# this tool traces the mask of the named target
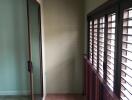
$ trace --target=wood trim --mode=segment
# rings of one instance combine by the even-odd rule
[[[115,67],[116,65],[115,69],[114,74],[115,72],[114,77],[114,91],[117,96],[120,97],[120,87],[121,73],[121,57],[122,51],[121,50],[122,46],[121,42],[122,44],[122,23],[121,12],[119,4],[118,7],[116,19],[116,27],[115,42]]]
[[[40,80],[41,82],[40,81],[41,89],[41,96],[43,97],[44,92],[43,89],[43,65],[42,52],[42,36],[41,32],[42,34],[41,29],[41,11],[40,4],[37,5],[39,5],[38,12],[38,17],[39,23],[38,23],[40,28],[39,31],[40,31],[39,34],[39,41],[40,55]]]
[[[118,5],[119,0],[110,0],[106,2],[92,11],[86,15],[88,16],[86,17],[92,18],[90,17],[94,18],[92,17],[96,18],[94,17],[99,17],[107,13],[111,13],[112,10],[113,12],[116,6],[117,3]],[[111,9],[110,10],[110,8],[111,8]]]
[[[108,29],[108,15],[105,15],[105,25],[104,38],[104,61],[103,66],[104,76],[103,76],[105,83],[107,79],[106,80],[107,72],[107,39],[108,33],[107,35]]]
[[[27,11],[27,18],[28,32],[28,62],[27,60],[28,64],[29,77],[30,81],[30,92],[31,100],[34,100],[34,92],[33,79],[33,70],[32,66],[33,68],[32,63],[32,57],[31,44],[31,33],[30,29],[31,31],[30,26],[30,13],[29,8],[30,10],[29,5],[29,0],[27,0],[26,4],[27,8],[26,7]]]
[[[100,92],[99,87],[99,80],[97,74],[96,76],[96,85],[95,96],[95,100],[99,100],[99,90]]]
[[[98,73],[93,70],[93,67],[87,58],[85,57],[84,59],[86,64],[85,64],[87,68],[87,75],[89,76],[86,76],[88,81],[88,85],[87,83],[85,87],[87,87],[86,90],[87,91],[86,96],[86,100],[102,100],[102,98],[104,98],[103,100],[119,100],[119,99],[109,88],[106,84],[106,83],[101,80],[100,80],[99,76],[100,77]]]
[[[121,10],[122,9],[126,9],[132,7],[132,1],[130,0],[122,0],[120,3]]]
[[[104,49],[105,47],[104,52],[104,65],[103,63],[104,71],[104,78],[102,82],[103,86],[103,88],[101,86],[102,91],[105,92],[109,92],[109,94],[106,94],[104,98],[105,98],[104,100],[109,97],[113,94],[113,91],[111,94],[111,91],[107,85],[106,84],[107,68],[107,42],[108,24],[107,20],[108,16],[110,13],[114,13],[115,11],[116,15],[116,20],[117,18],[116,22],[117,26],[116,27],[116,31],[115,36],[116,34],[115,43],[115,58],[114,63],[115,61],[114,67],[115,65],[114,76],[114,92],[115,94],[112,96],[117,95],[119,98],[120,96],[120,91],[121,83],[120,85],[121,79],[121,60],[122,50],[121,52],[122,44],[122,34],[123,26],[122,28],[123,22],[122,23],[123,15],[123,10],[128,8],[132,7],[132,1],[130,0],[108,0],[110,1],[106,2],[102,5],[91,12],[87,15],[87,19],[89,20],[93,20],[94,22],[94,19],[97,19],[103,16],[104,14],[105,18],[105,36],[104,36],[105,38],[104,43],[105,41]],[[92,72],[96,73],[96,74],[100,81],[101,81],[98,74],[95,70],[92,65],[88,64],[91,66]],[[97,87],[98,83],[96,83],[96,85]],[[96,78],[95,81],[97,81],[98,82]],[[96,92],[98,89],[96,88]],[[103,89],[104,87],[106,89]]]

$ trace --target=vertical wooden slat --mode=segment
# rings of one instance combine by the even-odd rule
[[[89,74],[87,61],[87,57],[85,55],[84,60],[84,73],[85,71],[84,76],[84,80],[85,78],[84,83],[84,95],[87,99],[88,93],[89,95],[88,88],[89,84],[88,80],[89,76],[88,74]]]
[[[103,67],[104,77],[103,75],[104,81],[106,81],[107,71],[107,36],[108,26],[107,28],[108,24],[108,17],[109,16],[105,15],[105,24],[104,37],[104,60]]]
[[[89,100],[92,100],[92,89],[93,91],[92,86],[93,88],[92,79],[93,76],[92,75],[92,70],[90,69],[88,70],[90,71],[89,74],[90,74],[89,77],[89,84],[90,82],[89,87],[89,91],[90,89],[89,94]]]
[[[87,100],[89,100],[89,92],[90,94],[89,89],[89,75],[90,77],[89,72],[89,67],[87,63],[86,64],[86,76],[87,74],[86,79],[86,96]]]
[[[100,80],[99,85],[100,85],[99,90],[100,91],[99,94],[99,100],[103,100],[103,94],[104,96],[103,92],[104,90],[103,85]]]
[[[93,91],[92,96],[92,100],[96,100],[96,74],[94,70],[93,72],[93,78],[92,83],[93,81],[93,88],[92,86]]]
[[[119,100],[112,91],[110,94],[110,91],[108,87],[106,87],[106,83],[100,80],[99,77],[100,77],[98,73],[95,71],[90,62],[88,59],[85,59],[86,74],[86,79],[85,77],[86,81],[85,80],[86,84],[86,91],[85,89],[86,93],[86,100]]]
[[[114,91],[117,96],[120,97],[120,90],[121,84],[120,86],[121,78],[121,57],[122,51],[120,50],[122,47],[122,43],[121,45],[122,39],[122,33],[123,29],[122,25],[123,23],[122,19],[124,18],[122,18],[123,16],[122,12],[123,13],[121,10],[119,4],[117,8],[118,9],[117,12],[116,20],[117,18],[116,23],[118,23],[116,26],[116,44],[115,59],[115,67],[116,65],[114,73],[116,73],[114,77]]]
[[[100,93],[99,86],[99,80],[97,75],[96,78],[96,89],[95,93],[96,91],[95,100],[99,100],[99,91]]]
[[[43,89],[43,65],[42,52],[42,39],[41,26],[41,7],[39,3],[38,2],[39,7],[38,8],[38,17],[39,31],[39,45],[40,51],[39,49],[40,53],[39,51],[40,59],[40,73],[41,87],[41,96],[43,97],[44,92]]]

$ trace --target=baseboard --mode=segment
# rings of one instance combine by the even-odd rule
[[[24,90],[22,91],[0,91],[0,96],[11,95],[9,96],[18,95],[30,95],[30,91],[28,90]],[[40,91],[34,91],[34,94],[40,94]]]

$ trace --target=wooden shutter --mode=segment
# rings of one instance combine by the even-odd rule
[[[93,34],[92,29],[92,24],[93,24],[91,20],[90,22],[89,31],[90,35],[90,39],[89,40],[90,44],[89,48],[90,60],[90,61],[92,65],[92,60],[93,58],[92,57],[93,53],[92,48],[93,50],[92,43],[93,39],[92,32]]]
[[[99,74],[103,79],[103,69],[104,55],[104,36],[105,22],[105,18],[103,17],[100,18],[99,27]]]
[[[93,56],[93,65],[96,70],[97,70],[97,33],[98,27],[98,23],[97,19],[95,20],[94,21],[94,37],[93,48],[94,46],[93,51],[94,49]]]
[[[114,58],[115,44],[115,25],[116,21],[115,23],[116,19],[116,14],[114,13],[109,15],[108,16],[108,30],[107,34],[108,32],[107,37],[107,84],[112,91],[113,91],[114,77]]]
[[[122,63],[121,68],[121,100],[132,100],[132,8],[131,8],[124,10],[123,19],[123,30],[122,37],[123,35],[122,44],[122,60],[121,65]]]

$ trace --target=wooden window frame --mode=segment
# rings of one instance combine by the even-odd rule
[[[88,24],[90,20],[98,19],[98,20],[102,17],[104,16],[105,18],[105,28],[104,35],[105,33],[104,38],[104,62],[103,66],[104,74],[104,80],[106,83],[107,69],[107,64],[106,60],[107,56],[106,53],[107,55],[107,36],[108,26],[107,28],[108,24],[108,19],[107,18],[109,14],[113,13],[117,13],[116,10],[117,12],[116,8],[117,10],[116,4],[115,6],[114,2],[109,2],[109,4],[105,4],[105,5],[106,7],[105,8],[106,9],[103,9],[104,7],[102,7],[98,8],[101,9],[101,11],[101,12],[96,11],[98,12],[97,14],[95,10],[95,12],[92,12],[87,16],[88,20]],[[99,60],[97,59],[97,72],[96,70],[97,74],[99,72],[99,68],[98,63],[99,65]],[[99,36],[98,38],[97,42],[98,41],[97,45],[98,47],[96,48],[99,48]],[[97,53],[98,51],[97,55],[98,54],[97,56],[99,56],[99,54],[98,50],[99,51],[98,49]],[[109,7],[111,8],[113,9],[109,9]],[[99,31],[98,29],[98,33],[99,35]],[[106,6],[107,5],[108,5],[110,6]],[[104,10],[103,11],[102,10],[102,9]],[[96,57],[98,58],[100,57]],[[89,41],[88,42],[89,44]],[[88,47],[89,49],[89,46]]]
[[[122,38],[123,26],[123,22],[122,17],[123,19],[123,13],[124,9],[126,9],[130,7],[132,7],[132,1],[130,0],[111,0],[107,2],[102,5],[93,11],[88,14],[87,16],[87,20],[88,24],[90,20],[98,19],[98,23],[99,23],[99,19],[103,16],[105,16],[105,21],[106,25],[105,23],[104,42],[105,42],[104,47],[104,61],[103,68],[104,72],[103,83],[108,89],[109,90],[110,90],[110,92],[115,94],[118,98],[120,98],[121,82],[121,63],[122,49],[121,51],[122,45]],[[107,36],[108,26],[107,28],[108,24],[108,14],[112,14],[110,13],[116,13],[116,24],[115,41],[115,55],[114,66],[116,66],[114,72],[114,89],[113,89],[114,91],[112,92],[106,84],[107,68],[107,64],[106,60],[107,56]],[[97,42],[98,40],[97,46],[98,50],[97,51],[97,69],[96,73],[98,74],[99,70],[99,58],[98,60],[99,52],[99,35],[98,36]],[[88,46],[87,51],[88,49],[87,53],[89,58],[89,34],[88,35],[87,40],[88,40],[88,44],[87,44]],[[88,33],[89,33],[89,29],[88,28]],[[89,28],[89,23],[88,25]],[[99,24],[98,25],[99,28]],[[99,34],[99,31],[98,33]]]
[[[120,23],[121,21],[120,26],[120,30],[121,28],[120,32],[121,38],[119,42],[121,42],[120,46],[121,46],[122,49],[122,43],[123,35],[122,37],[123,29],[123,20],[124,10],[132,7],[132,1],[131,0],[127,0],[127,2],[123,1],[121,2],[120,7],[120,13],[121,11],[120,15],[121,19],[120,17]],[[119,88],[120,92],[119,93],[118,92],[119,96],[121,96],[120,93],[121,95],[120,91],[121,92],[121,70],[122,70],[120,66],[120,86],[119,84],[120,87]],[[121,67],[122,58],[121,60],[122,54],[122,50],[119,52],[121,52],[119,56],[120,56],[120,62],[119,63]]]

